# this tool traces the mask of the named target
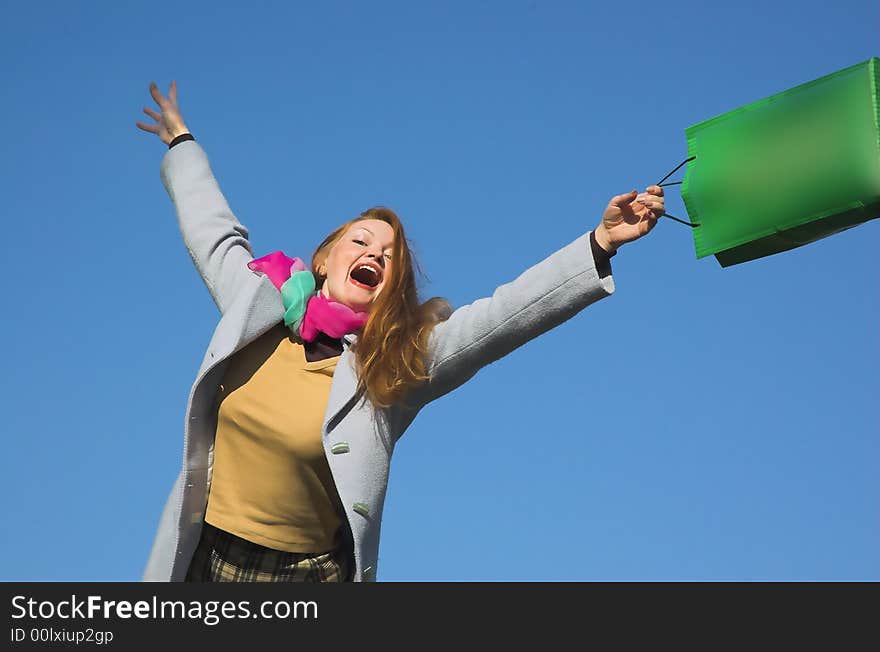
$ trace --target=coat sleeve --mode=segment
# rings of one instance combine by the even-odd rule
[[[430,378],[420,393],[423,404],[441,397],[467,381],[480,369],[572,317],[587,306],[614,293],[613,276],[599,277],[591,250],[588,232],[524,272],[514,280],[498,287],[492,295],[456,309],[447,320],[436,324],[429,339],[426,371]]]
[[[165,153],[160,169],[160,177],[176,209],[180,231],[187,250],[222,315],[243,286],[253,274],[247,267],[247,262],[254,258],[246,227],[237,220],[221,191],[211,169],[207,155],[197,142],[190,140],[175,145]]]

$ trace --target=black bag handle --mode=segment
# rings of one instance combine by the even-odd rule
[[[661,187],[665,187],[675,185],[681,185],[682,181],[664,183],[665,181],[687,163],[696,159],[696,156],[692,156],[687,158],[661,179],[656,185]],[[695,228],[701,225],[698,223],[692,223],[673,216],[665,212],[661,216],[667,217],[690,227]]]

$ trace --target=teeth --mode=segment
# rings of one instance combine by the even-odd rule
[[[381,274],[376,267],[366,264],[362,264],[355,269],[366,269],[370,271],[375,275],[377,279],[381,278]]]

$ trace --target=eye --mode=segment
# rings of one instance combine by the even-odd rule
[[[390,254],[386,254],[385,257],[388,261],[391,261],[392,257]]]
[[[354,242],[361,245],[365,246],[365,242],[361,240],[356,239],[352,241]]]

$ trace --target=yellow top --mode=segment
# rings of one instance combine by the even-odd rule
[[[340,544],[344,514],[323,449],[321,434],[332,378],[339,356],[313,362],[307,362],[303,345],[293,339],[291,332],[282,322],[232,356],[224,373],[218,396],[219,405],[212,478],[205,519],[211,525],[263,546],[282,551],[318,553],[328,551]]]

